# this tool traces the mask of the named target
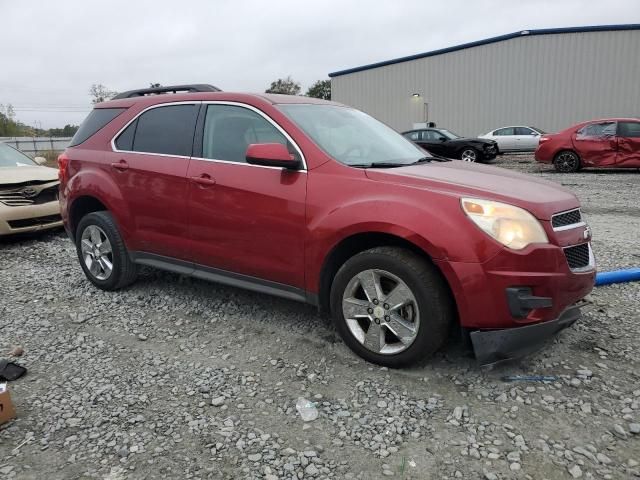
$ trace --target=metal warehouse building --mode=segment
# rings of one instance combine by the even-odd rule
[[[475,42],[330,73],[333,100],[361,109],[400,131],[406,130],[428,121],[466,136],[477,136],[498,127],[512,125],[531,125],[551,132],[560,130],[580,121],[611,116],[640,117],[640,24],[532,30],[527,30]]]

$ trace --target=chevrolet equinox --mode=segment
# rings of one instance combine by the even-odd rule
[[[443,344],[453,324],[461,327],[481,363],[492,363],[528,353],[580,317],[578,302],[594,287],[595,265],[588,230],[575,195],[556,184],[498,168],[434,157],[399,134],[361,111],[333,102],[298,96],[226,93],[210,85],[185,85],[128,91],[95,106],[59,160],[60,200],[64,225],[76,248],[80,264],[89,281],[102,290],[116,290],[134,282],[140,264],[313,304],[330,315],[346,344],[365,360],[396,368],[426,359]]]

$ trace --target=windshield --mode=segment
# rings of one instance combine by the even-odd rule
[[[440,129],[439,132],[449,139],[453,139],[462,138],[461,136],[450,131],[445,129]]]
[[[26,155],[10,146],[4,143],[0,143],[0,167],[33,166],[37,166],[37,164],[33,161]]]
[[[357,166],[384,164],[404,165],[413,163],[429,155],[397,132],[363,112],[351,108],[331,105],[287,104],[277,106],[289,117],[322,149],[332,157],[343,164]]]
[[[529,127],[532,129],[541,134],[546,134],[547,132],[543,130],[536,127]]]

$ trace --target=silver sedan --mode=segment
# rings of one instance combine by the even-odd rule
[[[534,127],[528,126],[511,126],[507,127],[502,127],[491,131],[478,137],[496,141],[500,152],[527,151],[534,151],[537,147],[539,142],[540,136],[546,132]]]

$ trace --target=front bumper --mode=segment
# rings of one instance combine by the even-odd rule
[[[495,145],[488,146],[482,149],[482,156],[484,160],[491,160],[497,157],[498,149],[497,144]]]
[[[512,328],[471,332],[470,337],[476,358],[481,365],[489,365],[526,356],[540,349],[547,340],[574,323],[581,318],[580,308],[576,305],[566,309],[557,319],[535,324]]]
[[[47,202],[47,203],[24,206],[8,206],[0,203],[0,236],[5,235],[32,232],[61,227],[62,225],[62,220],[60,216],[60,206],[58,201]]]

